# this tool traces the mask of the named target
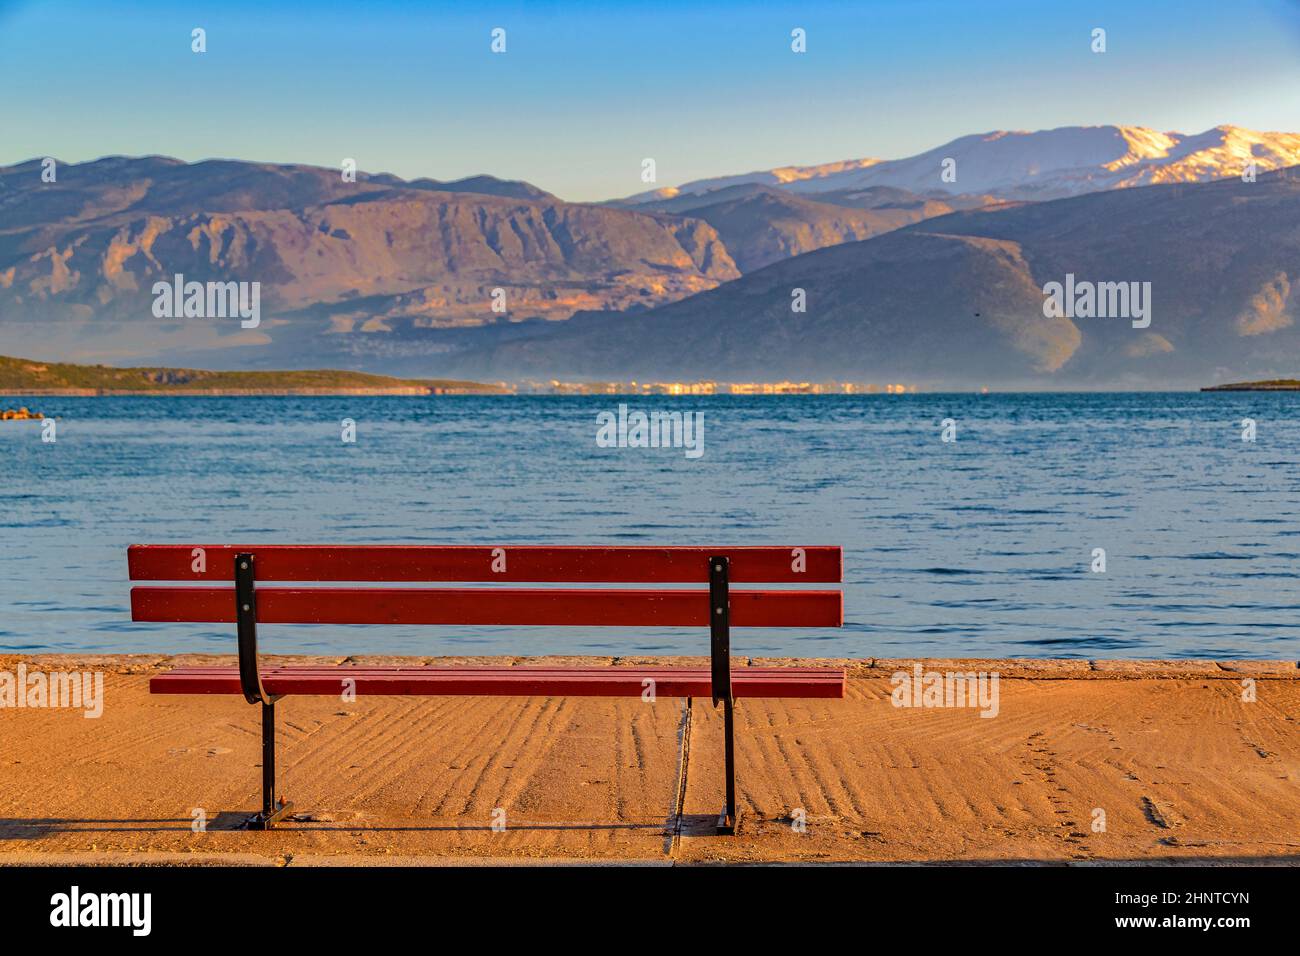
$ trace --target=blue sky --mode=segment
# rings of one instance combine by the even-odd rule
[[[352,156],[363,170],[448,179],[479,173],[528,180],[569,200],[602,199],[639,192],[641,158],[655,157],[660,185],[781,165],[909,155],[972,132],[1121,122],[1192,133],[1224,122],[1268,130],[1300,130],[1300,3],[1290,0],[1100,2],[933,0],[880,0],[864,3],[659,2],[401,3],[386,0],[298,3],[7,2],[0,0],[0,165],[45,155],[76,162],[111,154],[166,154],[189,160],[216,157],[335,166]],[[507,29],[507,54],[488,50],[493,27]],[[190,30],[207,29],[208,53],[190,52]],[[790,52],[790,30],[807,30],[808,53]],[[1092,28],[1107,29],[1107,53],[1090,52]]]

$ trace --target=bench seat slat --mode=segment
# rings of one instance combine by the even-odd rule
[[[795,547],[515,546],[265,545],[131,545],[127,552],[131,580],[186,581],[230,581],[235,553],[254,552],[259,581],[382,582],[625,583],[699,583],[707,581],[707,558],[722,553],[730,557],[730,580],[734,583],[839,583],[842,579],[842,549],[838,546],[800,546],[803,570],[796,570]],[[204,550],[203,570],[195,572],[194,549]]]
[[[707,590],[438,588],[311,588],[259,587],[256,592],[257,622],[270,624],[301,623],[423,625],[669,626],[707,627],[710,619]],[[734,590],[730,592],[732,627],[837,627],[842,625],[842,593],[838,591],[790,590]],[[230,587],[138,586],[131,590],[132,620],[158,622],[235,622],[234,591]]]
[[[645,689],[644,680],[654,680],[656,697],[709,697],[711,692],[710,670],[702,668],[635,667],[562,668],[540,667],[505,667],[397,668],[344,666],[340,667],[263,667],[262,682],[269,694],[337,696],[345,690],[344,680],[354,680],[356,695],[443,696],[561,696],[640,697]],[[732,672],[733,693],[737,697],[762,698],[843,698],[846,671],[836,668],[739,668]],[[151,694],[241,694],[238,669],[233,667],[184,667],[150,678]]]
[[[480,672],[491,674],[518,672],[529,674],[589,672],[604,673],[616,666],[624,670],[634,665],[569,666],[513,665],[457,665],[441,668],[434,665],[382,666],[360,665],[272,665],[262,664],[262,672],[291,669],[295,674],[324,674],[328,676],[346,675],[352,672],[364,672],[372,674],[427,674],[436,670],[451,671],[457,674],[470,674]],[[793,676],[838,674],[841,669],[829,667],[783,667],[747,669]],[[224,674],[231,670],[230,665],[193,665],[177,668],[166,673],[182,671],[188,674]],[[639,667],[642,672],[658,669],[678,673],[699,671],[706,674],[710,670],[705,667]]]

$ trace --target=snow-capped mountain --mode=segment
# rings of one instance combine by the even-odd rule
[[[1161,183],[1200,182],[1241,175],[1253,161],[1257,173],[1300,164],[1300,134],[1256,131],[1225,124],[1195,135],[1157,131],[1143,127],[1106,125],[1033,131],[999,131],[965,136],[918,155],[896,160],[858,159],[813,166],[789,167],[701,180],[631,196],[625,203],[653,202],[685,194],[696,194],[745,183],[758,183],[806,195],[883,186],[923,193],[939,190],[955,194],[989,194],[1003,199],[1044,200],[1112,189]]]

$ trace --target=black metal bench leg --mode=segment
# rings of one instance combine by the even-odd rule
[[[724,701],[726,804],[717,822],[717,833],[724,835],[734,835],[739,823],[736,805],[735,780],[734,711],[734,700],[728,696]]]
[[[726,804],[717,822],[718,834],[734,835],[738,824],[735,793],[734,724],[734,701],[731,675],[730,638],[729,557],[721,555],[709,558],[711,661],[711,695],[714,706],[724,703]]]
[[[268,830],[287,816],[293,807],[292,803],[277,802],[275,796],[275,701],[262,702],[262,749],[263,807],[261,812],[250,817],[246,823],[247,829],[260,830]]]

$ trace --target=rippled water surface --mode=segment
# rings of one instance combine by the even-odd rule
[[[39,422],[0,422],[0,651],[234,651],[233,626],[131,624],[124,550],[129,543],[407,543],[842,544],[846,554],[846,627],[841,630],[735,632],[737,654],[814,656],[1295,657],[1300,621],[1297,422],[1300,394],[1179,394],[632,398],[631,408],[703,411],[706,453],[696,461],[672,449],[596,448],[596,415],[622,400],[608,397],[286,398],[4,398],[0,407],[30,405],[59,418],[56,444],[42,443]],[[264,626],[265,651],[335,653],[706,653],[707,634],[676,631]],[[343,418],[358,422],[357,443],[339,441]],[[940,441],[940,421],[957,420],[957,442]],[[1242,418],[1258,421],[1257,442],[1241,441]],[[1090,572],[1093,548],[1106,549],[1107,572]]]

